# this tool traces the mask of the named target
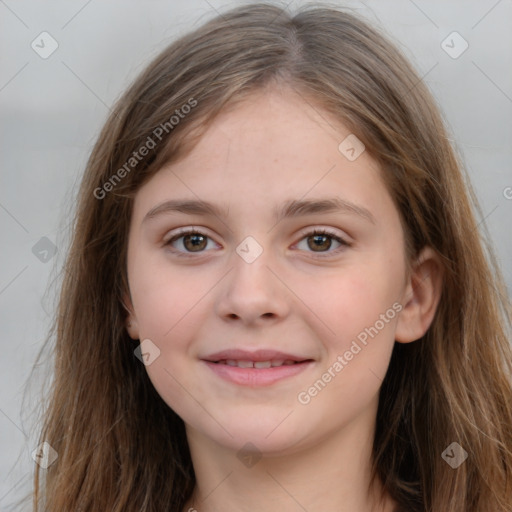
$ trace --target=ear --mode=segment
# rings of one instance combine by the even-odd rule
[[[132,339],[137,340],[140,338],[139,333],[139,329],[138,325],[137,320],[129,293],[125,293],[123,296],[123,305],[128,314],[126,318],[126,325],[127,331],[129,335]]]
[[[408,343],[419,339],[426,333],[432,322],[441,297],[442,287],[443,268],[438,255],[431,247],[425,247],[420,253],[414,264],[401,301],[403,308],[399,315],[395,332],[395,341],[402,343]]]

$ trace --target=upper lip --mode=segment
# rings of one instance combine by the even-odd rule
[[[301,362],[302,361],[310,360],[313,358],[304,357],[296,355],[268,349],[263,349],[252,352],[240,349],[229,349],[213,353],[201,359],[212,362],[217,362],[223,360],[252,361],[256,362],[276,360],[289,360]]]

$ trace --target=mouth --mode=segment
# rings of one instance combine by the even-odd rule
[[[267,386],[279,381],[299,374],[314,363],[313,359],[271,350],[260,350],[256,352],[249,352],[241,350],[229,350],[210,355],[202,360],[217,376],[232,383],[252,387]]]
[[[208,361],[217,364],[226,365],[231,367],[246,368],[265,369],[285,366],[289,366],[303,363],[304,362],[312,361],[312,359],[301,361],[295,361],[290,359],[286,360],[275,360],[259,361],[245,360],[223,359],[225,360],[213,361]]]

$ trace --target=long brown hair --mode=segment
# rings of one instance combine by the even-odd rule
[[[115,104],[91,154],[80,187],[58,309],[47,344],[55,337],[54,377],[40,435],[58,454],[58,459],[44,471],[35,465],[33,500],[35,512],[101,511],[130,512],[170,510],[180,512],[196,483],[182,420],[159,397],[134,351],[138,344],[127,336],[122,298],[127,291],[126,250],[133,200],[138,189],[166,163],[184,157],[215,117],[256,91],[279,82],[291,87],[312,105],[339,118],[359,138],[379,164],[402,221],[409,263],[425,245],[433,248],[441,258],[444,281],[441,299],[433,322],[423,339],[407,344],[395,343],[389,368],[381,388],[373,450],[373,474],[405,511],[499,512],[512,511],[512,356],[510,344],[511,309],[492,246],[475,220],[480,208],[462,165],[451,146],[437,106],[414,69],[387,38],[352,14],[328,7],[305,7],[292,16],[276,5],[254,4],[230,10],[177,40],[157,56]],[[454,441],[468,452],[468,459],[455,470],[440,455]]]

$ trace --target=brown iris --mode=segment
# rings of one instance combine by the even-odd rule
[[[186,249],[192,252],[197,252],[194,250],[200,251],[206,247],[206,243],[207,237],[203,235],[199,234],[189,234],[183,236],[183,243]],[[186,245],[188,241],[191,241],[190,245]]]
[[[308,247],[315,251],[318,249],[329,249],[331,245],[332,242],[329,240],[330,236],[322,234],[316,234],[318,235],[313,235],[308,237]],[[322,240],[323,238],[324,244],[323,246],[321,246],[316,243]],[[309,243],[311,239],[315,239],[313,243]]]

